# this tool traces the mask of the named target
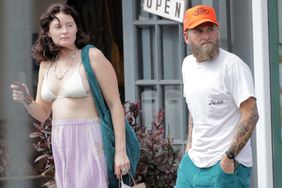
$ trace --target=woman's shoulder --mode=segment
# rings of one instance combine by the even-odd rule
[[[40,70],[45,72],[48,68],[49,69],[52,64],[52,62],[48,61],[43,61],[41,62],[40,63]]]
[[[101,50],[97,48],[90,48],[89,50],[89,54],[91,62],[98,62],[95,64],[99,63],[99,64],[104,62],[107,61],[107,58],[106,58]]]
[[[46,68],[44,67],[48,67],[53,63],[49,61],[41,61],[40,64],[41,67]]]
[[[103,52],[99,49],[95,47],[91,48],[90,47],[89,52],[90,56],[93,56],[97,58],[97,57],[104,56]]]

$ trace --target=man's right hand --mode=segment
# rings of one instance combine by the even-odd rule
[[[226,154],[224,154],[221,159],[220,164],[221,167],[224,172],[229,174],[233,174],[235,170],[235,168],[234,159],[231,159],[227,158]]]

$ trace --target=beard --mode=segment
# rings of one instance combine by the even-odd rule
[[[190,40],[190,44],[189,45],[191,49],[191,51],[193,55],[199,63],[200,62],[216,59],[215,58],[218,56],[219,52],[219,39],[217,39],[215,43],[212,43],[204,44],[204,46],[201,46],[194,43]]]

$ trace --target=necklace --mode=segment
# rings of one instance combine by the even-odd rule
[[[60,80],[62,80],[69,70],[74,61],[74,60],[76,56],[76,50],[71,54],[70,59],[71,57],[71,61],[68,65],[67,68],[63,71],[57,71],[57,67],[58,61],[56,61],[54,68],[55,77]]]

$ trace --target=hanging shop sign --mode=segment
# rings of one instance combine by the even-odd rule
[[[183,16],[186,8],[187,2],[187,0],[144,0],[144,5],[143,7],[144,11],[149,12],[153,14],[177,21],[179,22],[183,22]]]

